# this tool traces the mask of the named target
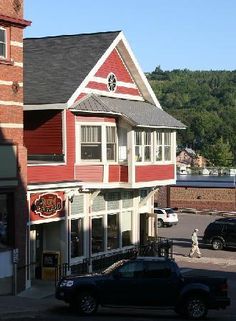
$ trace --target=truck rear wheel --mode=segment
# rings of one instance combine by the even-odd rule
[[[188,298],[184,306],[184,314],[190,319],[194,320],[198,320],[204,318],[207,314],[208,311],[206,302],[203,297],[199,296],[195,295],[197,296],[192,296]]]

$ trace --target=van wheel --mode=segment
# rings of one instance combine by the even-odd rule
[[[158,218],[158,223],[157,224],[158,228],[160,228],[164,226],[164,224],[163,220],[159,219]]]
[[[87,292],[82,292],[77,298],[78,309],[79,313],[83,314],[84,315],[91,315],[95,314],[98,308],[98,301],[95,295],[92,293],[85,291]]]
[[[222,250],[223,248],[223,244],[222,240],[215,238],[217,239],[213,239],[212,244],[212,248],[215,250]]]
[[[187,318],[194,320],[198,320],[204,318],[207,314],[208,310],[207,308],[206,301],[201,296],[195,295],[197,296],[192,296],[187,299],[187,301],[184,306],[184,313]]]

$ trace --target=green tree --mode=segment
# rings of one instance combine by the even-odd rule
[[[230,146],[228,142],[224,142],[222,136],[221,138],[217,140],[215,144],[211,145],[208,145],[205,151],[203,151],[204,155],[209,161],[212,165],[216,166],[227,167],[232,166],[233,158],[233,154],[230,148]]]

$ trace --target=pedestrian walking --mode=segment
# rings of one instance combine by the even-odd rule
[[[200,258],[201,258],[201,254],[198,244],[198,230],[199,229],[195,228],[192,234],[191,241],[192,239],[192,245],[189,255],[189,257],[193,258],[191,257],[193,257],[195,252],[197,253],[197,257]]]

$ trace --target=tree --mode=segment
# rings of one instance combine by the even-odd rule
[[[232,166],[233,158],[233,154],[230,148],[230,146],[228,142],[224,142],[222,137],[218,139],[214,145],[209,145],[203,153],[205,157],[209,160],[211,164],[215,166],[226,167]]]

